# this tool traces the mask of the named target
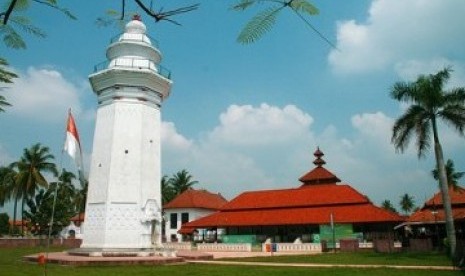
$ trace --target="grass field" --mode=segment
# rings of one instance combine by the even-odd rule
[[[390,265],[407,265],[430,266],[450,266],[452,261],[443,254],[435,252],[427,253],[381,253],[367,252],[365,253],[332,253],[312,255],[284,256],[260,257],[255,257],[235,259],[228,259],[237,261],[262,262],[291,263],[311,263],[334,264],[367,264]]]
[[[164,266],[102,266],[80,267],[63,266],[48,264],[47,276],[80,275],[90,276],[105,275],[168,275],[172,276],[183,275],[189,276],[214,275],[222,276],[237,275],[253,276],[264,275],[270,276],[277,275],[310,275],[315,276],[326,275],[374,275],[378,276],[391,275],[406,275],[410,276],[431,275],[443,276],[454,275],[465,275],[459,271],[402,270],[385,268],[375,269],[322,268],[271,267],[227,265],[193,264],[170,265]],[[324,263],[370,263],[393,264],[397,263],[416,265],[420,264],[439,265],[448,265],[448,259],[440,255],[431,253],[432,254],[395,254],[391,255],[367,254],[327,254],[319,256],[293,256],[266,258],[243,259],[249,261],[255,260],[264,261],[303,263],[307,262]],[[45,251],[43,248],[19,248],[7,249],[1,248],[0,253],[0,275],[4,276],[29,275],[44,275],[43,267],[34,263],[26,263],[22,261],[21,256]],[[53,251],[60,251],[60,248],[54,248]]]

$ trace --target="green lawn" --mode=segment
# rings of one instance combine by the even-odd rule
[[[335,264],[369,264],[392,265],[412,265],[447,266],[451,266],[451,261],[442,253],[433,252],[427,253],[368,253],[332,253],[312,255],[275,256],[271,257],[258,257],[231,259],[232,260],[239,260],[255,262],[267,262],[290,263],[312,263]]]
[[[465,275],[458,271],[442,271],[402,270],[382,268],[383,269],[358,269],[336,268],[303,268],[281,267],[239,266],[226,265],[188,264],[160,266],[104,266],[82,267],[61,266],[57,265],[49,264],[47,276],[78,275],[92,276],[103,275],[158,275],[166,275],[173,276],[182,275],[191,276],[216,275],[220,276],[239,275],[252,276],[265,275],[269,276],[278,275],[310,275],[315,276],[326,275],[374,275],[378,276],[391,275],[406,275],[410,276],[431,275],[443,276],[454,275]],[[33,263],[26,263],[22,261],[21,256],[44,251],[43,248],[24,248],[0,249],[0,250],[0,275],[16,276],[31,275],[43,275],[43,267]],[[318,257],[322,260],[327,257],[326,263],[332,258],[339,258],[339,261],[332,261],[351,263],[356,260],[364,263],[368,263],[386,259],[386,263],[390,259],[397,259],[407,263],[418,259],[414,255],[408,256],[399,255],[390,257],[385,255],[375,256],[371,256],[368,254],[356,254],[357,257],[346,256],[346,254],[327,254],[323,256],[297,256],[282,258],[284,257],[274,257],[266,260],[274,259],[278,262],[304,262],[305,259]],[[425,264],[441,264],[441,257],[434,254],[417,255],[419,261]],[[61,250],[60,248],[54,248],[55,252]],[[249,257],[246,261],[250,261]]]

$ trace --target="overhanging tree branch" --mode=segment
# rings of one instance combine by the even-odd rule
[[[9,5],[7,11],[6,9],[6,13],[5,11],[3,15],[4,16],[3,20],[3,24],[6,25],[8,22],[8,20],[17,2],[17,0],[12,0]]]
[[[162,12],[162,9],[158,12],[153,11],[152,9],[148,7],[140,0],[134,0],[136,3],[146,14],[155,19],[155,23],[159,21],[164,20],[168,21],[177,25],[182,25],[177,22],[177,21],[167,18],[168,17],[196,10],[200,5],[201,4],[196,4],[188,6],[183,7],[169,11],[165,12]]]

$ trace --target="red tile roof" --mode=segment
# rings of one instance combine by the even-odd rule
[[[403,221],[402,217],[394,213],[375,206],[370,203],[365,204],[325,207],[313,207],[251,210],[247,211],[225,211],[217,212],[213,214],[185,224],[183,227],[194,227],[198,228],[209,227],[251,226],[270,225],[290,225],[313,224],[326,224],[330,223],[330,215],[332,212],[335,223],[365,223],[388,222],[399,222]]]
[[[163,206],[164,209],[185,208],[197,208],[218,210],[219,209],[228,202],[225,198],[218,194],[211,193],[205,190],[188,189]]]
[[[276,190],[254,191],[244,192],[232,200],[221,208],[223,210],[237,210],[252,209],[275,208],[304,207],[327,206],[337,204],[349,204],[368,203],[369,201],[366,197],[358,192],[349,185],[313,185],[303,188]]]
[[[326,169],[322,167],[317,167],[312,170],[301,177],[298,179],[305,184],[303,185],[322,184],[334,184],[341,181],[341,180],[329,171]]]
[[[76,222],[80,222],[84,221],[85,215],[85,213],[81,212],[83,213],[80,213],[76,215],[71,218],[70,217],[70,221]]]
[[[305,184],[303,186],[309,185],[328,184],[335,184],[341,180],[329,171],[322,167],[326,162],[321,157],[325,155],[317,146],[317,150],[312,154],[317,158],[313,162],[316,166],[315,168],[298,179]]]
[[[317,167],[299,179],[305,183],[300,188],[292,189],[257,191],[244,192],[222,207],[220,211],[205,217],[195,220],[183,225],[183,227],[195,227],[199,228],[212,227],[251,226],[270,225],[291,225],[314,224],[328,224],[332,213],[336,223],[372,223],[401,222],[406,220],[397,214],[373,205],[368,198],[348,185],[336,185],[340,180],[332,173],[322,167],[326,163],[321,158],[324,154],[318,149],[314,154],[317,159],[313,162]]]
[[[421,209],[414,213],[409,217],[407,221],[412,222],[420,222],[429,223],[444,222],[445,220],[445,213],[443,209],[439,209],[435,211],[432,209]],[[465,218],[465,207],[461,207],[459,208],[453,208],[452,212],[454,220],[464,220]]]
[[[451,204],[465,204],[465,189],[459,186],[456,189],[452,188],[449,189],[449,195],[451,200]],[[425,203],[425,206],[433,206],[442,205],[442,193],[438,192],[430,199]]]
[[[14,222],[14,226],[23,226],[21,225],[25,226],[29,223],[28,222],[27,220],[20,221],[22,220],[15,220]],[[13,220],[9,220],[9,225],[13,225]]]
[[[408,219],[409,222],[422,222],[426,223],[443,222],[445,221],[445,215],[443,207],[442,194],[441,192],[437,192],[433,197],[426,201],[423,207],[419,210],[412,214]],[[452,210],[454,220],[465,220],[465,189],[461,187],[457,187],[456,189],[450,188],[449,191],[449,195],[451,200]]]
[[[183,224],[181,228],[181,229],[177,231],[180,234],[188,235],[193,233],[196,229],[195,227],[185,227]]]

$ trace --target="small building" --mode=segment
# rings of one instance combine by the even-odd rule
[[[165,237],[167,242],[178,242],[194,240],[205,240],[208,233],[203,229],[196,230],[195,228],[189,227],[185,227],[181,229],[181,226],[188,222],[198,219],[211,214],[219,210],[228,201],[220,194],[211,193],[205,190],[188,189],[163,206],[165,221]]]
[[[302,184],[298,188],[271,190],[248,191],[241,194],[222,207],[220,211],[183,225],[180,232],[196,228],[205,228],[215,230],[224,229],[225,234],[220,238],[223,243],[261,243],[265,242],[288,243],[296,242],[313,243],[318,243],[323,240],[328,241],[328,247],[337,246],[337,242],[342,239],[349,239],[363,241],[375,239],[393,239],[393,227],[403,221],[402,217],[397,214],[376,206],[364,195],[360,193],[348,184],[338,184],[341,180],[322,166],[326,163],[322,158],[323,154],[318,148],[314,154],[316,167],[298,179]]]
[[[60,233],[60,236],[64,238],[73,238],[82,239],[82,232],[84,221],[85,213],[79,213],[70,219],[70,223],[68,226],[64,227]]]
[[[442,193],[438,192],[425,202],[422,207],[407,218],[407,221],[395,227],[398,229],[404,228],[406,237],[410,238],[419,239],[430,240],[432,247],[442,247],[443,243],[442,240],[446,237],[445,220],[445,213],[442,198]],[[449,194],[451,202],[452,211],[456,232],[457,240],[463,240],[465,235],[465,188],[458,186],[449,188]]]

